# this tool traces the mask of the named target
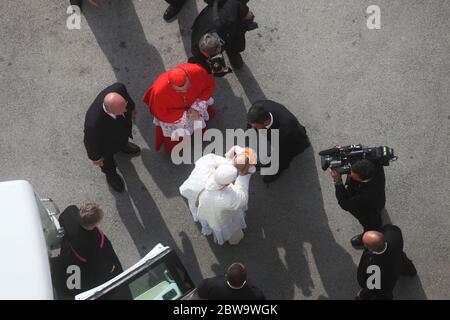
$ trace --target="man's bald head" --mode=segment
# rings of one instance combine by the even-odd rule
[[[385,239],[383,234],[379,232],[375,231],[368,231],[364,233],[362,240],[364,245],[369,251],[376,252],[380,252],[384,250],[385,246]]]
[[[119,94],[115,92],[111,92],[113,93],[109,93],[105,96],[104,101],[103,101],[107,111],[117,116],[119,115],[123,115],[126,111],[127,101]]]

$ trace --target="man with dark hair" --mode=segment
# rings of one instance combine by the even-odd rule
[[[242,263],[233,263],[228,269],[225,276],[219,276],[203,280],[201,284],[198,287],[198,294],[200,298],[211,300],[265,300],[265,297],[262,291],[256,287],[250,284],[247,278],[247,271]]]
[[[358,176],[360,180],[370,180],[376,174],[377,170],[374,164],[368,160],[364,159],[360,161],[359,161],[352,165],[351,170],[352,173],[357,175]]]
[[[169,5],[164,14],[163,17],[166,22],[169,22],[176,17],[177,14],[179,13],[183,6],[186,1],[187,0],[165,0]]]
[[[262,181],[269,183],[274,181],[279,178],[283,171],[289,167],[291,162],[295,157],[303,152],[310,144],[305,127],[302,126],[294,115],[284,106],[276,102],[269,100],[261,100],[254,103],[248,112],[247,119],[249,127],[259,130],[262,129],[267,129],[267,137],[271,144],[271,130],[279,130],[279,158],[280,162],[278,174],[273,175],[265,175]]]
[[[197,63],[206,68],[209,72],[213,71],[208,63],[210,58],[225,51],[229,57],[232,67],[239,70],[243,65],[243,61],[240,53],[244,51],[246,43],[245,38],[245,34],[251,27],[254,17],[247,4],[249,0],[204,0],[208,5],[200,13],[194,22],[192,27],[191,50],[194,57],[189,59],[190,62]],[[201,49],[199,45],[202,38],[207,33],[218,35],[221,39],[221,43],[217,50],[215,49],[213,53]],[[213,6],[215,1],[217,1],[217,7]]]
[[[229,285],[235,288],[239,288],[243,286],[245,283],[247,279],[247,272],[243,265],[239,263],[233,263],[229,268],[226,274],[226,278]]]
[[[369,231],[365,232],[362,238],[365,249],[362,255],[358,268],[357,277],[359,285],[362,289],[357,294],[356,299],[361,300],[393,300],[393,290],[400,275],[414,277],[417,273],[416,268],[412,262],[406,255],[403,250],[403,240],[402,233],[399,227],[392,225],[385,225],[379,231]]]
[[[122,177],[116,172],[116,164],[114,158],[114,153],[121,152],[128,154],[137,154],[141,151],[139,147],[129,142],[129,138],[132,138],[132,118],[136,113],[135,103],[129,95],[125,86],[121,83],[115,83],[102,91],[96,98],[86,113],[84,131],[84,143],[87,151],[87,155],[94,165],[100,167],[102,171],[106,176],[107,181],[111,188],[118,192],[124,192],[124,183]]]
[[[366,159],[362,159],[351,165],[351,170],[347,177],[345,185],[343,184],[341,174],[331,169],[331,175],[335,183],[335,193],[339,204],[342,209],[349,212],[357,219],[363,228],[364,232],[370,230],[380,230],[382,225],[381,212],[385,205],[386,200],[385,193],[385,175],[383,166],[381,164],[377,165]],[[354,248],[362,249],[363,245],[362,240],[362,233],[351,239],[351,243]]]

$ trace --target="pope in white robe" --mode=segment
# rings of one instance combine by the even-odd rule
[[[246,228],[245,218],[248,202],[248,192],[251,173],[255,172],[256,157],[251,150],[235,146],[224,157],[211,154],[205,155],[196,162],[195,167],[188,179],[180,186],[180,192],[188,201],[194,221],[202,223],[202,234],[207,235],[213,234],[216,242],[221,245],[227,241],[231,244],[238,244],[244,235],[242,229]]]

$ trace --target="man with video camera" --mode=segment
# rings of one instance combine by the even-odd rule
[[[197,63],[203,66],[211,73],[217,76],[223,76],[231,71],[226,65],[223,52],[227,53],[232,67],[240,70],[243,66],[243,60],[240,53],[244,51],[246,43],[245,37],[245,33],[258,27],[254,20],[254,16],[247,5],[250,0],[204,0],[208,5],[202,10],[192,26],[191,49],[193,56],[188,61],[192,63]]]
[[[379,231],[382,225],[381,212],[385,206],[386,197],[385,196],[385,175],[383,165],[367,159],[361,159],[352,164],[344,186],[341,174],[332,167],[331,174],[335,184],[335,193],[339,204],[342,209],[349,212],[357,219],[362,226],[365,232],[371,230]],[[351,239],[351,243],[354,248],[359,249],[363,249],[362,234],[359,234]]]

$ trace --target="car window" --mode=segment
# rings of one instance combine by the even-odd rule
[[[118,286],[104,294],[100,299],[114,299],[151,300],[177,300],[182,298],[187,294],[191,292],[195,287],[191,279],[175,252],[171,251],[159,259],[149,266],[145,267],[135,275]]]

